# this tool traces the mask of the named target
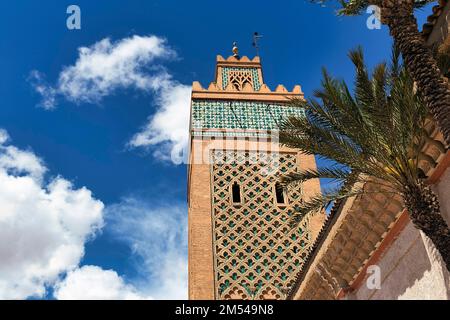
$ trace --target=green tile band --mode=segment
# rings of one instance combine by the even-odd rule
[[[192,129],[226,129],[249,130],[276,131],[281,121],[286,118],[292,116],[296,116],[300,117],[305,116],[304,109],[281,103],[267,103],[255,101],[236,101],[214,100],[194,100],[192,103]],[[237,132],[232,135],[237,135],[241,134],[248,136],[249,132],[241,133]]]

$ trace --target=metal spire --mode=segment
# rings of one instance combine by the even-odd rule
[[[255,47],[256,52],[256,56],[259,56],[259,47],[258,43],[259,39],[263,37],[263,36],[258,34],[258,32],[254,32],[253,36],[253,40],[252,44],[254,48]]]
[[[236,40],[234,43],[233,41],[233,49],[232,47],[233,56],[238,59],[239,59],[238,49]]]

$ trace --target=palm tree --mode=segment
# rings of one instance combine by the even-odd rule
[[[423,231],[432,241],[450,270],[450,230],[440,213],[439,202],[435,194],[425,181],[425,174],[418,164],[424,154],[420,152],[427,142],[437,143],[429,137],[425,129],[428,112],[422,98],[416,91],[413,79],[399,60],[399,54],[394,52],[391,66],[379,63],[370,75],[364,63],[362,49],[350,51],[349,55],[357,71],[353,95],[345,82],[333,78],[324,69],[321,89],[314,92],[315,98],[308,101],[292,100],[292,104],[305,108],[306,117],[290,117],[280,124],[280,143],[299,150],[307,154],[313,154],[334,161],[336,164],[314,170],[296,172],[281,178],[281,184],[285,187],[292,187],[309,179],[330,178],[339,183],[339,187],[333,188],[315,196],[304,202],[293,217],[293,224],[299,223],[305,215],[320,212],[333,201],[367,193],[385,193],[396,194],[402,198],[411,220],[415,227]],[[360,186],[367,183],[376,186],[374,191]],[[438,142],[440,150],[445,150],[444,146]]]
[[[407,69],[416,83],[418,89],[421,93],[425,102],[440,128],[445,140],[447,144],[450,144],[450,90],[448,86],[448,82],[443,78],[436,62],[429,47],[428,48],[418,29],[416,20],[414,16],[414,10],[436,0],[338,0],[340,7],[337,14],[344,15],[357,15],[363,13],[371,5],[377,5],[380,9],[380,19],[383,24],[387,25],[394,40],[401,52]],[[328,0],[310,0],[316,2],[323,3]]]

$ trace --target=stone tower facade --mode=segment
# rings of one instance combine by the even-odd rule
[[[288,223],[297,206],[306,198],[320,191],[319,181],[310,181],[287,192],[277,187],[277,176],[298,170],[316,167],[314,156],[306,155],[279,145],[277,138],[277,126],[283,118],[291,115],[304,116],[304,111],[287,103],[290,98],[304,99],[300,86],[296,85],[292,91],[287,91],[281,84],[272,92],[264,82],[260,60],[258,56],[251,60],[245,56],[239,57],[234,47],[234,55],[226,59],[217,55],[215,80],[205,89],[197,82],[193,82],[192,91],[190,131],[190,148],[188,174],[189,238],[189,299],[284,299],[288,288],[292,285],[312,242],[322,226],[324,215],[307,218],[293,230]]]

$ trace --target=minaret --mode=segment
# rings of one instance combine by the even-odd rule
[[[307,218],[296,228],[292,229],[288,223],[297,206],[306,198],[320,191],[319,181],[310,181],[287,192],[277,187],[277,177],[301,169],[316,168],[314,156],[300,153],[295,150],[280,146],[277,139],[277,128],[282,119],[291,115],[304,116],[304,110],[288,103],[291,98],[303,99],[303,94],[298,84],[289,92],[283,85],[279,85],[273,91],[264,83],[259,56],[250,59],[245,56],[239,57],[237,43],[233,43],[232,56],[225,59],[219,55],[216,60],[215,80],[205,89],[197,82],[193,82],[192,91],[190,131],[190,148],[188,172],[189,246],[189,299],[284,299],[288,288],[292,285],[312,243],[323,223],[324,215]]]

